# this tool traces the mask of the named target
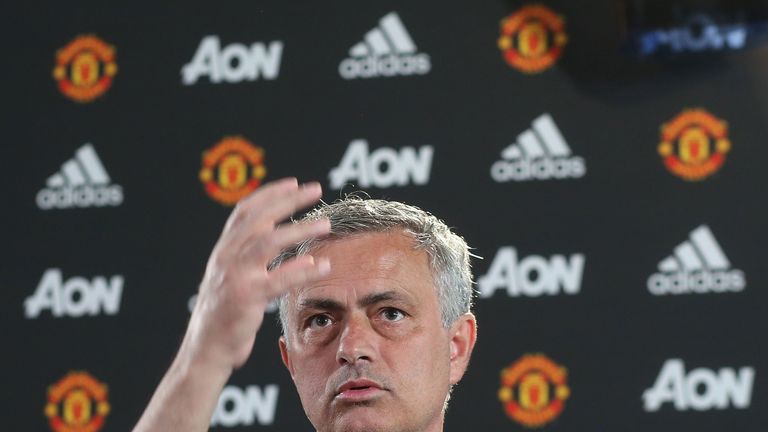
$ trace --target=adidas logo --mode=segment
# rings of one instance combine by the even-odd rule
[[[674,254],[661,261],[658,266],[659,272],[652,275],[648,280],[648,290],[654,295],[701,293],[713,292],[717,293],[730,291],[735,292],[742,291],[746,285],[746,280],[743,271],[731,268],[731,264],[707,225],[702,225],[691,232],[689,240],[682,243],[674,249]]]
[[[423,53],[418,53],[416,46],[397,13],[391,12],[380,19],[379,26],[366,33],[363,41],[353,46],[349,51],[350,58],[343,60],[339,66],[339,72],[342,78],[347,79],[419,75],[427,74],[431,69],[431,64],[429,56]]]
[[[65,162],[62,166],[61,171],[48,178],[45,188],[39,191],[36,197],[36,203],[41,210],[48,210],[56,208],[63,209],[77,207],[81,208],[88,207],[119,206],[123,201],[122,186],[110,184],[110,178],[94,149],[89,142],[76,151],[75,157]]]
[[[550,114],[546,113],[533,120],[532,129],[527,130],[517,136],[517,142],[510,145],[501,152],[502,159],[494,163],[491,167],[491,177],[498,182],[578,178],[583,177],[586,173],[586,166],[583,158],[571,155],[571,150]]]

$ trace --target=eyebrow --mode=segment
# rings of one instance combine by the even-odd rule
[[[403,300],[403,296],[399,293],[395,291],[385,291],[385,292],[369,294],[358,301],[358,305],[362,307],[366,307],[380,302],[394,300]]]
[[[335,300],[324,298],[309,298],[301,301],[299,307],[303,309],[317,309],[337,311],[345,309],[341,302]],[[404,301],[402,294],[396,291],[388,291],[369,294],[365,296],[358,301],[358,306],[363,307],[367,307],[380,302],[393,300],[398,301]]]
[[[344,309],[343,308],[342,304],[334,300],[329,299],[315,298],[308,298],[310,299],[305,299],[300,302],[299,307],[302,309],[312,309],[333,310],[335,311]]]

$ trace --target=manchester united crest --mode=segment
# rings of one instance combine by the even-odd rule
[[[533,74],[541,72],[551,67],[561,55],[568,38],[565,29],[565,20],[543,5],[529,5],[518,10],[510,15],[501,22],[501,33],[498,44],[504,58],[509,65],[525,73]]]
[[[266,168],[264,164],[264,151],[241,136],[233,136],[224,138],[212,148],[203,154],[202,165],[199,176],[204,185],[206,192],[210,197],[224,205],[233,205],[258,187],[266,175]]]
[[[658,152],[662,156],[664,164],[670,172],[688,181],[700,181],[717,172],[725,162],[726,155],[730,150],[732,145],[728,137],[728,127],[726,122],[717,118],[703,109],[690,109],[682,112],[672,120],[661,127],[661,142],[658,146]]]
[[[107,44],[95,35],[80,35],[56,53],[56,64],[52,74],[61,92],[69,98],[77,102],[90,102],[102,95],[110,88],[113,78],[117,72],[117,65],[115,59],[115,48]]]
[[[48,402],[45,408],[45,414],[48,418],[51,429],[55,432],[95,432],[100,431],[111,408],[107,398],[108,389],[106,385],[98,381],[86,372],[71,372],[48,389]]]
[[[503,405],[506,412],[511,419],[527,427],[540,427],[550,422],[559,416],[564,408],[565,402],[570,395],[570,390],[567,384],[567,371],[542,354],[533,354],[525,356],[501,371],[501,387],[498,392],[498,396]]]

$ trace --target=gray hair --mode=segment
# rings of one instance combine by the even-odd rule
[[[416,207],[398,202],[365,198],[358,195],[350,195],[331,204],[323,203],[295,223],[307,222],[325,218],[330,220],[331,227],[330,234],[321,238],[308,239],[282,251],[270,264],[269,269],[275,269],[288,259],[307,254],[313,249],[326,242],[352,236],[356,234],[375,232],[384,232],[400,229],[414,238],[414,248],[425,251],[430,261],[439,301],[443,326],[447,328],[461,316],[471,310],[473,295],[469,247],[463,238],[452,232],[445,223],[429,213]],[[287,336],[286,330],[288,314],[285,294],[279,300],[279,318],[283,333]]]

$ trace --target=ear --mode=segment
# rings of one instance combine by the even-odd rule
[[[477,337],[476,318],[472,313],[466,313],[459,317],[452,325],[450,331],[450,382],[452,385],[458,383],[461,379],[467,368]]]
[[[284,336],[279,337],[279,347],[283,364],[285,365],[291,375],[292,379],[294,376],[294,370],[290,359],[290,355],[286,340]]]

